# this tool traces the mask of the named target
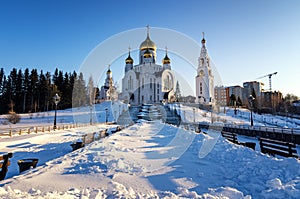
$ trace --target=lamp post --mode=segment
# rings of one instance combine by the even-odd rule
[[[105,117],[106,115],[105,120],[106,125],[108,121],[108,108],[105,108],[105,115],[106,113]]]
[[[53,98],[55,105],[55,109],[54,124],[53,128],[55,131],[56,127],[56,123],[57,111],[57,106],[60,101],[60,97],[56,92],[56,94]]]
[[[252,114],[253,110],[253,103],[255,99],[251,94],[248,99],[249,101],[251,113],[250,120],[251,118],[251,126],[253,126],[253,112]]]
[[[193,121],[195,124],[195,108],[193,108]]]
[[[236,100],[234,100],[234,115],[238,114],[237,113],[236,104]]]

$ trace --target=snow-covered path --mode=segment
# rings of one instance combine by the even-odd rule
[[[209,132],[209,135],[197,134],[156,121],[146,123],[136,124],[115,134],[93,143],[83,148],[48,162],[43,165],[16,177],[2,181],[0,185],[0,198],[39,198],[118,198],[201,198],[220,198],[224,197],[235,198],[300,198],[300,161],[292,158],[277,159],[269,157],[251,149],[236,145],[230,143],[213,132]],[[206,155],[201,155],[204,150],[210,147],[206,143],[215,143],[210,141],[216,139],[216,143]]]
[[[38,165],[43,165],[47,162],[62,156],[72,151],[70,144],[77,140],[81,138],[84,132],[98,132],[108,127],[105,125],[98,125],[96,126],[92,126],[74,129],[64,130],[59,130],[52,132],[48,132],[35,134],[25,134],[20,136],[1,138],[0,143],[0,153],[11,152],[13,153],[13,158],[11,158],[11,165],[5,178],[10,178],[14,176],[19,175],[19,168],[16,162],[21,159],[32,158],[38,158],[39,160]]]

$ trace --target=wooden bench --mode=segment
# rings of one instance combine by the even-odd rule
[[[8,166],[10,165],[10,160],[8,159],[13,157],[13,154],[11,153],[9,153],[5,155],[1,155],[0,158],[0,170],[1,168],[0,175],[0,180],[4,180],[5,177],[8,170]]]
[[[221,131],[222,137],[226,138],[228,140],[233,143],[238,144],[240,143],[237,141],[237,135],[234,133],[222,131],[222,133]]]
[[[121,126],[117,126],[115,129],[111,130],[111,132],[112,134],[118,132],[122,130],[122,127]]]
[[[293,157],[298,158],[297,152],[295,148],[296,148],[296,144],[292,143],[275,140],[268,139],[264,138],[259,138],[260,148],[262,153],[269,154],[273,156],[277,155],[285,157]]]
[[[256,143],[252,142],[239,142],[237,139],[237,135],[235,133],[222,131],[222,133],[221,131],[222,137],[226,138],[226,139],[235,144],[242,145],[250,148],[254,150],[255,150]]]

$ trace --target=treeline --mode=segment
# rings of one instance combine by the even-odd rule
[[[13,68],[9,74],[5,76],[5,72],[3,68],[0,69],[0,114],[5,114],[10,112],[23,113],[46,111],[52,110],[56,107],[52,100],[56,93],[62,98],[58,105],[58,108],[63,109],[80,106],[88,104],[90,99],[89,94],[89,89],[91,85],[87,87],[82,73],[78,75],[75,71],[72,73],[64,72],[60,70],[56,69],[53,75],[49,72],[39,71],[36,69],[29,70],[27,67],[25,70]],[[94,93],[98,90],[92,86],[94,99],[98,95]],[[89,84],[92,84],[92,80],[89,80]]]

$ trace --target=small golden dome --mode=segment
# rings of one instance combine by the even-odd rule
[[[133,64],[133,60],[130,55],[130,51],[129,54],[125,61],[126,64]]]
[[[203,44],[207,43],[206,42],[206,41],[204,37],[204,32],[202,32],[203,38],[201,42]]]
[[[148,48],[147,48],[144,54],[143,53],[144,58],[151,58],[152,56],[152,55]]]
[[[163,64],[170,64],[170,59],[167,54],[166,54],[163,60]]]
[[[111,72],[110,67],[109,65],[107,72],[107,76],[108,74],[112,74],[112,70]]]

